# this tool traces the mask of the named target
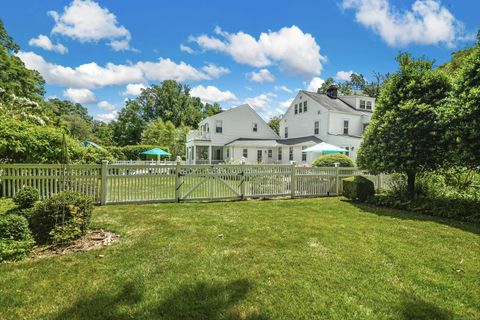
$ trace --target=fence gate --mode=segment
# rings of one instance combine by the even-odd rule
[[[242,198],[242,186],[244,182],[244,178],[242,166],[234,165],[211,166],[183,165],[179,169],[179,180],[176,187],[177,197],[178,201],[198,200],[219,199],[227,199]]]

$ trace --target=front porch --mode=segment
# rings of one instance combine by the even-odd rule
[[[224,146],[200,145],[192,145],[187,147],[186,153],[187,157],[187,164],[217,164],[225,162],[226,157],[224,157]]]

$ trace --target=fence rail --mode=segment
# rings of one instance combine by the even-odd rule
[[[342,179],[349,176],[363,175],[374,182],[375,188],[380,189],[386,188],[386,175],[374,176],[355,168],[330,167],[320,168],[298,167],[292,165],[212,165],[156,164],[146,163],[110,164],[104,162],[100,165],[66,165],[0,164],[0,196],[12,197],[24,186],[31,186],[38,189],[42,198],[47,198],[56,193],[66,190],[76,191],[92,196],[94,202],[104,205],[108,204],[195,201],[225,199],[266,198],[283,196],[296,197],[315,197],[341,195]]]

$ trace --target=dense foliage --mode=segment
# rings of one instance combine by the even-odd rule
[[[312,166],[317,167],[334,167],[336,162],[337,163],[338,163],[340,167],[354,167],[355,165],[354,161],[349,157],[343,154],[339,153],[331,153],[333,154],[328,154],[320,156],[313,161]]]
[[[38,190],[32,187],[26,186],[21,189],[17,192],[13,198],[14,203],[19,207],[23,209],[33,207],[33,206],[39,199],[40,198]]]
[[[186,126],[182,125],[177,127],[170,121],[164,122],[161,118],[157,118],[149,124],[144,130],[141,135],[141,143],[144,145],[159,145],[166,146],[169,151],[174,155],[179,156],[185,156],[185,149],[186,137],[190,129]]]
[[[279,134],[280,130],[280,125],[281,117],[279,116],[273,116],[268,122],[268,124],[273,131],[277,134]]]
[[[27,219],[21,216],[13,214],[0,214],[0,262],[8,260],[19,260],[29,253],[34,244],[33,238],[29,229]]]
[[[349,95],[353,94],[373,97],[377,98],[379,94],[384,82],[389,78],[389,74],[383,75],[377,72],[374,72],[373,76],[375,80],[370,82],[365,79],[363,75],[359,74],[352,73],[349,80],[342,82],[338,82],[336,83],[332,77],[327,78],[322,84],[320,88],[317,89],[317,93],[326,94],[327,90],[331,85],[336,84],[338,90],[341,94],[345,95]]]
[[[30,225],[36,240],[40,243],[66,243],[76,239],[86,232],[90,222],[93,206],[91,198],[82,194],[68,191],[65,191],[54,195],[50,198],[36,204],[30,221]]]
[[[128,145],[120,147],[114,146],[106,147],[109,152],[118,160],[144,160],[147,158],[143,155],[141,155],[141,152],[149,150],[155,148],[159,148],[165,151],[169,152],[168,147],[156,145]]]
[[[364,202],[375,194],[374,183],[368,179],[364,177],[360,176],[353,176],[355,177],[350,177],[343,179],[342,183],[343,187],[343,195],[349,199],[356,200]]]
[[[439,124],[440,114],[439,110],[441,105],[445,104],[451,87],[449,79],[443,72],[433,69],[433,62],[422,59],[413,59],[408,53],[398,55],[397,60],[400,69],[386,81],[376,102],[376,110],[365,132],[357,158],[358,165],[375,173],[383,172],[388,173],[401,172],[407,174],[408,178],[409,193],[412,197],[414,193],[415,178],[417,173],[434,169],[442,165],[444,152],[443,146],[444,142]]]

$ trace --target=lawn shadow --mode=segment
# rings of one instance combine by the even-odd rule
[[[55,315],[50,319],[60,320],[101,319],[106,320],[123,319],[214,319],[268,319],[266,317],[254,312],[250,313],[241,312],[236,306],[239,302],[245,298],[250,288],[249,282],[243,279],[222,283],[215,283],[200,282],[183,285],[169,295],[162,301],[156,301],[152,303],[145,303],[145,289],[142,282],[127,282],[122,285],[121,290],[117,292],[101,292],[78,299],[75,303]]]
[[[250,289],[250,285],[246,278],[225,283],[214,283],[200,282],[193,284],[184,285],[174,292],[157,308],[153,314],[154,318],[169,320],[178,319],[252,319],[267,319],[267,317],[255,312],[246,314],[235,308],[237,303],[244,299]]]
[[[398,310],[400,315],[400,319],[411,320],[439,320],[456,319],[460,318],[459,316],[451,312],[452,311],[442,309],[429,302],[427,302],[414,296],[405,297],[398,307]]]
[[[78,299],[76,302],[56,315],[51,319],[61,320],[102,319],[106,320],[123,319],[134,319],[138,318],[138,315],[132,314],[131,309],[134,305],[140,302],[143,298],[143,286],[136,282],[125,282],[119,293],[105,292],[101,292]]]
[[[461,230],[479,235],[480,233],[480,226],[473,223],[459,221],[451,219],[439,217],[431,216],[413,212],[389,208],[376,206],[358,202],[357,201],[349,200],[342,199],[341,201],[349,203],[363,211],[371,213],[382,216],[387,216],[399,219],[406,220],[430,221],[450,226]]]

